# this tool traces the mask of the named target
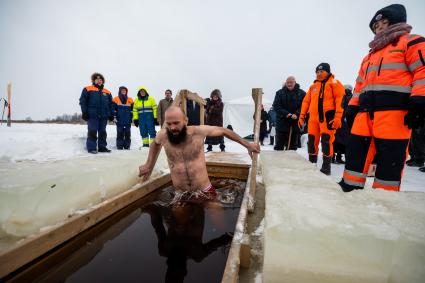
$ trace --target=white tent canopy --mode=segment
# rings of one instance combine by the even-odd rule
[[[254,120],[253,119],[255,108],[254,102],[251,96],[247,96],[236,99],[227,101],[224,102],[224,115],[223,126],[226,127],[229,125],[232,125],[234,131],[240,135],[240,136],[244,137],[253,133]],[[273,103],[269,98],[263,97],[262,102],[267,112],[269,110]]]

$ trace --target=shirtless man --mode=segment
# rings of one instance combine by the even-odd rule
[[[170,168],[172,181],[177,193],[192,192],[200,192],[209,196],[215,196],[215,191],[210,182],[207,172],[204,150],[204,141],[206,136],[224,136],[239,143],[248,149],[250,156],[254,152],[260,152],[260,148],[258,144],[250,143],[244,140],[238,135],[232,131],[223,127],[207,126],[187,126],[188,119],[179,107],[171,106],[165,113],[165,118],[164,127],[158,134],[150,147],[148,158],[145,164],[139,167],[139,177],[143,177],[143,180],[147,180],[153,169],[162,146],[164,147]]]

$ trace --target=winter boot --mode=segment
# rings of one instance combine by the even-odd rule
[[[274,136],[270,136],[270,140],[269,145],[274,145]]]
[[[98,152],[97,150],[91,150],[89,151],[88,152],[88,153],[95,154],[99,153]]]
[[[415,159],[411,159],[406,162],[406,164],[407,166],[412,167],[423,167],[424,165],[424,161],[422,161]]]
[[[332,157],[331,162],[332,163],[334,164],[335,162],[335,153]]]
[[[418,169],[418,170],[425,173],[425,166]]]
[[[309,154],[309,161],[312,163],[317,163],[317,155],[313,155]]]
[[[344,192],[352,192],[350,191],[356,190],[363,189],[363,187],[353,186],[355,185],[350,185],[346,183],[345,183],[343,179],[340,179],[342,180],[338,183],[343,191]]]
[[[337,153],[336,156],[336,158],[335,163],[338,164],[345,164],[345,162],[346,161],[342,160],[342,155],[341,153]]]
[[[110,153],[111,151],[111,150],[105,147],[103,148],[99,148],[98,152]]]
[[[212,146],[213,145],[209,144],[208,143],[207,152],[211,152],[212,150]]]
[[[222,143],[221,142],[220,147],[221,152],[225,152],[225,145]]]
[[[331,157],[329,157],[323,156],[323,161],[322,166],[320,170],[320,171],[326,175],[330,175],[331,173]]]

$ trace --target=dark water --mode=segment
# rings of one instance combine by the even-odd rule
[[[35,281],[45,282],[220,282],[222,277],[243,194],[244,182],[226,179],[222,180],[213,178],[212,182],[218,189],[220,201],[214,201],[201,204],[190,204],[166,206],[172,188],[168,187],[120,212],[119,219],[110,224],[103,223],[99,231],[90,231],[93,235],[85,237],[80,245],[71,252],[65,254]]]

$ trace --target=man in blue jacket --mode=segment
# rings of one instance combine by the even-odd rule
[[[94,73],[91,77],[92,85],[84,88],[80,97],[80,104],[82,112],[82,118],[87,122],[88,128],[88,132],[86,144],[88,152],[94,154],[101,152],[111,152],[107,147],[106,137],[107,139],[106,127],[108,120],[114,121],[112,96],[109,90],[104,88],[104,83],[105,81],[103,75],[99,73]]]
[[[115,113],[117,129],[117,135],[116,144],[118,150],[126,149],[130,149],[131,141],[131,126],[132,120],[133,102],[132,98],[128,97],[128,89],[122,85],[119,89],[119,94],[113,100],[115,108]]]

